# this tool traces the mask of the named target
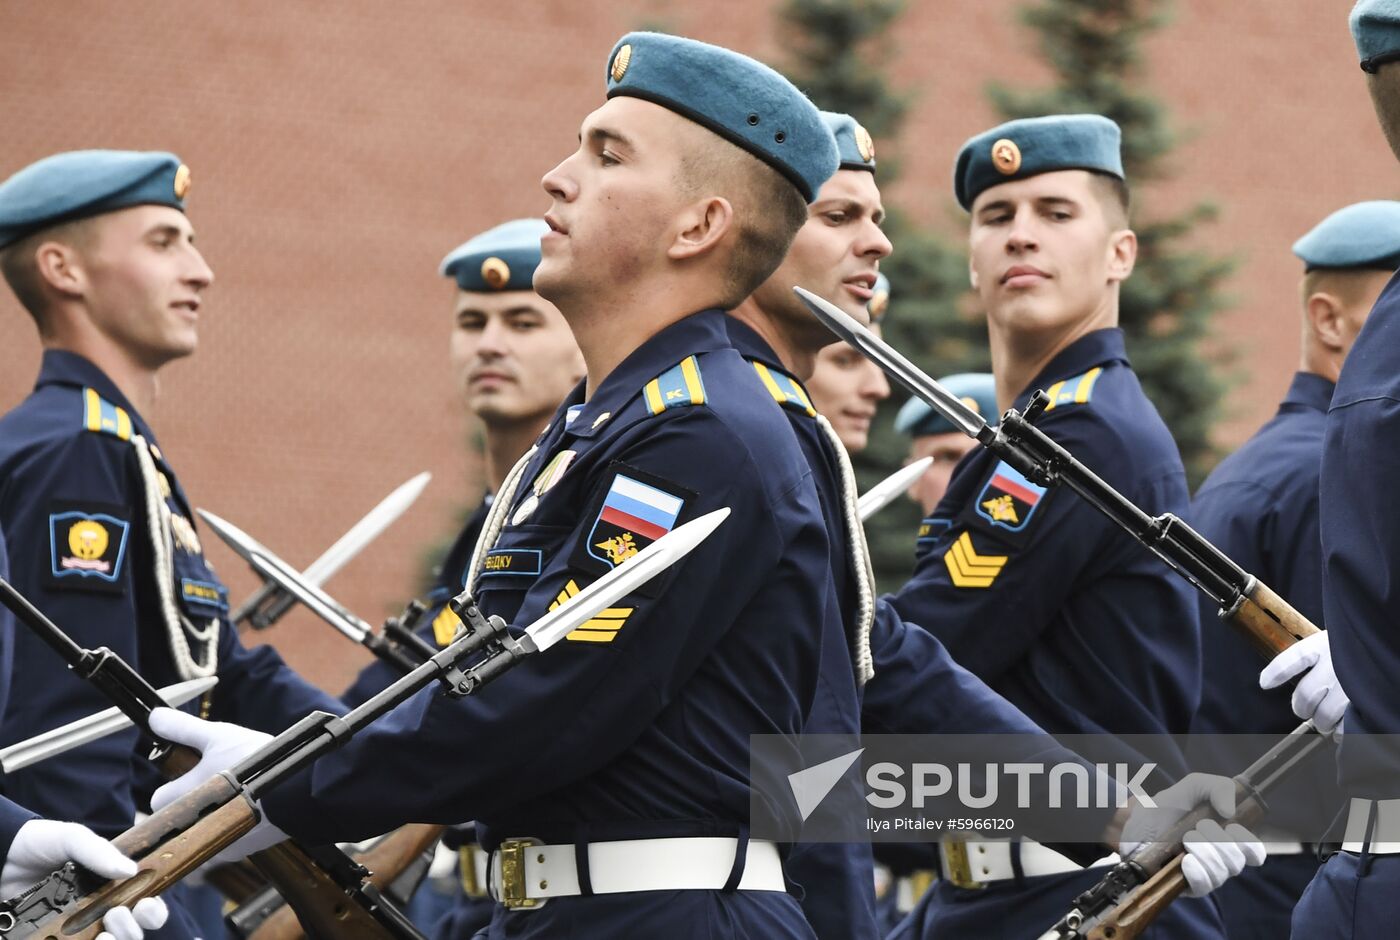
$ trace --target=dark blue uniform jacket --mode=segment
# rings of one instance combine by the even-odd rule
[[[201,552],[191,506],[152,432],[108,377],[88,360],[66,351],[47,351],[34,392],[0,420],[0,523],[8,539],[14,584],[81,646],[112,648],[157,687],[177,681],[169,634],[159,609],[151,532],[133,435],[146,438],[173,521],[174,601],[181,615],[195,625],[218,624],[219,685],[210,693],[208,716],[276,733],[313,709],[343,710],[336,701],[296,676],[269,645],[246,649],[227,621],[227,592]],[[4,794],[51,818],[81,822],[109,837],[128,828],[156,778],[132,730],[114,734],[4,779]],[[0,744],[8,744],[111,706],[109,700],[72,674],[50,648],[21,627],[14,642],[15,672],[0,732]]]
[[[692,314],[658,333],[629,355],[584,402],[582,386],[566,402],[541,440],[475,588],[481,609],[522,628],[671,527],[721,506],[732,509],[728,522],[677,567],[468,700],[450,701],[430,688],[264,800],[270,819],[313,841],[373,834],[408,820],[455,822],[476,818],[484,847],[518,835],[559,842],[687,835],[736,835],[749,819],[749,734],[801,732],[816,696],[822,637],[818,628],[829,602],[829,547],[809,469],[784,415],[727,339],[723,311]],[[557,899],[535,912],[498,913],[491,930],[523,930],[519,935],[646,935],[645,930],[668,930],[676,936],[811,936],[793,897],[776,892],[659,892],[630,896]]]

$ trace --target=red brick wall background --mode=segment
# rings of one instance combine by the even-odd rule
[[[435,481],[411,513],[327,587],[371,622],[398,608],[411,592],[424,548],[455,530],[457,509],[480,494],[480,463],[468,453],[469,428],[454,400],[445,357],[451,287],[434,273],[440,257],[468,236],[505,219],[544,211],[538,178],[573,147],[580,117],[600,103],[606,54],[622,31],[649,23],[780,61],[772,3],[565,0],[257,3],[186,4],[162,0],[115,5],[52,0],[0,5],[0,178],[56,150],[92,147],[175,150],[194,170],[189,212],[218,281],[206,296],[198,355],[169,367],[153,423],[194,501],[233,520],[302,566],[395,485],[424,468]],[[1177,153],[1175,178],[1139,194],[1148,211],[1212,198],[1224,209],[1221,222],[1200,235],[1205,245],[1240,256],[1233,306],[1218,324],[1222,339],[1241,344],[1249,382],[1233,391],[1221,442],[1235,443],[1270,413],[1296,363],[1296,264],[1287,246],[1325,214],[1351,201],[1396,195],[1396,167],[1375,125],[1345,24],[1350,3],[1178,0],[1175,23],[1148,45],[1149,81],[1193,139]],[[1045,78],[1010,0],[911,3],[889,51],[894,80],[918,95],[899,150],[905,175],[885,198],[956,232],[947,178],[958,144],[993,120],[981,89],[990,81],[1041,83]],[[338,688],[366,657],[300,611],[266,635],[313,679]],[[6,291],[0,298],[0,409],[16,403],[31,386],[39,351],[29,320]],[[239,599],[253,586],[252,576],[210,535],[208,550]]]

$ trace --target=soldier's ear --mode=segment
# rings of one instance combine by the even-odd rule
[[[1108,279],[1110,283],[1120,283],[1130,276],[1135,266],[1138,247],[1136,235],[1131,229],[1120,229],[1111,234],[1108,248],[1109,252],[1108,263]]]
[[[1312,332],[1322,346],[1334,352],[1342,352],[1347,346],[1347,331],[1344,319],[1344,305],[1336,295],[1323,291],[1317,291],[1308,296],[1305,302],[1305,313]]]
[[[677,220],[676,233],[667,251],[670,260],[684,260],[700,256],[712,250],[734,226],[734,209],[728,200],[720,196],[708,196],[694,201],[683,208]]]
[[[80,253],[73,246],[57,241],[44,241],[35,250],[34,261],[37,277],[51,289],[69,297],[81,297],[88,286],[87,276]]]

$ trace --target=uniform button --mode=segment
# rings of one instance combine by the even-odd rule
[[[539,886],[542,891],[548,888],[548,880],[541,880]]]
[[[539,853],[537,856],[537,862],[541,864],[545,862],[545,857],[543,853]]]

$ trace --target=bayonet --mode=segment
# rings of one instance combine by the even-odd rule
[[[406,673],[437,651],[420,637],[400,635],[390,640],[375,632],[369,623],[361,619],[251,536],[233,524],[204,509],[197,509],[198,513],[214,532],[270,584],[274,585],[282,595],[300,602],[345,637],[368,648],[378,656]]]
[[[9,774],[94,741],[132,725],[132,719],[117,708],[113,707],[49,730],[17,743],[0,749],[0,772]],[[163,687],[159,691],[160,698],[171,707],[178,707],[212,689],[218,682],[216,675],[188,680]]]
[[[885,478],[859,497],[858,504],[858,513],[860,520],[864,522],[908,490],[927,470],[933,464],[933,457],[927,456],[911,463]]]
[[[300,574],[306,583],[320,587],[402,515],[418,498],[431,479],[431,473],[425,471],[401,484],[344,534]],[[271,626],[292,607],[296,600],[271,581],[265,583],[230,615],[236,625],[246,622],[259,631]]]

